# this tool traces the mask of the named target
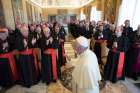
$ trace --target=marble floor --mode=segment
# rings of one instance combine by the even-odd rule
[[[38,84],[33,86],[30,88],[26,88],[19,85],[16,85],[11,88],[8,89],[4,91],[1,91],[0,93],[72,93],[72,92],[68,90],[63,86],[62,85],[59,80],[58,82],[57,80],[57,83],[53,83],[48,86],[44,85],[46,84],[38,83]],[[130,93],[132,92],[128,92],[127,89],[123,83],[119,82],[115,84],[108,83],[106,87],[101,90],[100,93]]]

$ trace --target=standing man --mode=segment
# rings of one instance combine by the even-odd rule
[[[125,20],[124,24],[126,25],[123,27],[123,35],[124,33],[127,37],[128,35],[128,37],[131,41],[133,30],[133,29],[130,25],[130,20]]]
[[[101,53],[102,51],[101,46],[104,42],[105,44],[107,40],[107,34],[104,29],[104,27],[102,23],[99,24],[99,30],[98,28],[94,35],[94,37],[96,41],[94,47],[94,51],[97,56],[98,60],[98,62],[101,66],[103,62],[102,63],[101,57]]]
[[[124,80],[125,78],[125,73],[124,64],[126,52],[127,51],[129,46],[129,42],[128,37],[127,37],[123,34],[123,30],[121,26],[120,26],[116,28],[115,34],[112,34],[111,38],[112,36],[112,39],[110,40],[108,40],[108,48],[110,49],[108,54],[107,61],[107,62],[104,68],[104,79],[107,81],[112,81],[110,82],[115,83],[119,80]]]
[[[8,35],[9,37],[8,30],[7,28],[0,28],[0,86],[1,86],[5,87],[13,85],[18,78],[17,75],[17,71],[15,62],[14,57],[12,53],[12,51],[10,51],[10,47],[11,47],[8,41]]]
[[[38,67],[38,63],[36,59],[36,57],[33,51],[34,47],[34,46],[36,43],[36,38],[29,37],[28,27],[25,25],[24,24],[21,28],[20,33],[16,39],[16,48],[19,52],[18,64],[17,64],[20,77],[20,80],[23,86],[27,87],[31,87],[33,85],[37,83],[39,74]]]
[[[132,41],[131,46],[130,50],[129,48],[129,52],[130,54],[128,56],[125,66],[126,66],[126,75],[129,77],[134,78],[132,79],[137,80],[140,75],[140,26],[139,24],[137,30],[133,32],[133,37],[131,41]]]
[[[80,37],[76,39],[73,43],[73,46],[75,50],[79,56],[79,58],[77,62],[76,63],[74,70],[72,74],[73,82],[73,93],[99,93],[99,86],[98,81],[102,80],[101,79],[101,77],[98,64],[97,58],[95,54],[90,50],[88,49],[89,43],[88,45],[88,41],[85,37],[81,36]]]
[[[54,47],[58,55],[57,54],[58,62],[60,63],[57,63],[61,66],[65,65],[65,55],[64,51],[65,53],[64,47],[65,37],[64,30],[63,32],[60,28],[60,26],[56,21],[53,26],[53,29],[52,36],[54,40]],[[59,66],[58,68],[60,68]]]
[[[56,81],[58,76],[56,75],[58,75],[57,72],[57,63],[55,49],[53,47],[53,39],[51,35],[50,34],[50,29],[47,27],[46,27],[43,29],[42,38],[40,38],[39,42],[39,46],[41,50],[41,57],[42,55],[41,62],[41,78],[43,83],[44,81],[47,85],[49,84],[53,81]]]

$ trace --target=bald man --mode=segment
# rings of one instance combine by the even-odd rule
[[[16,39],[16,48],[19,52],[19,56],[17,64],[18,65],[18,69],[20,76],[20,80],[25,87],[30,87],[32,85],[36,84],[38,80],[38,66],[35,55],[34,54],[33,49],[36,43],[36,39],[29,36],[29,31],[27,26],[25,25],[23,25],[20,29],[20,33]]]
[[[78,55],[79,55],[78,61],[76,63],[74,71],[72,72],[73,84],[73,93],[99,93],[99,86],[98,81],[102,80],[101,79],[100,71],[99,70],[98,61],[96,56],[92,51],[88,49],[89,43],[88,45],[88,40],[84,37],[82,36],[78,38],[73,42],[73,47]]]
[[[41,57],[42,55],[41,62],[41,76],[42,76],[41,78],[43,83],[46,83],[47,85],[51,83],[52,81],[56,81],[58,77],[57,70],[58,70],[57,66],[56,55],[55,50],[53,45],[54,41],[51,35],[50,34],[50,29],[48,27],[44,27],[43,30],[42,36],[39,40],[39,45],[38,43],[40,50],[41,48]]]
[[[104,71],[104,79],[107,81],[112,81],[110,82],[115,83],[119,80],[124,80],[125,78],[125,73],[124,64],[126,51],[128,50],[129,45],[129,41],[128,37],[125,37],[127,36],[123,34],[123,31],[121,26],[118,26],[115,31],[115,34],[112,34],[112,39],[108,42],[109,54],[108,52],[107,63],[105,64]]]

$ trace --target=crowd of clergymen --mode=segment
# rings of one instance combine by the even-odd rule
[[[20,84],[26,87],[29,87],[33,85],[38,83],[41,79],[43,83],[49,84],[52,82],[56,82],[56,80],[61,78],[61,72],[60,68],[64,65],[66,61],[64,55],[64,46],[65,36],[66,34],[63,26],[61,26],[56,22],[52,25],[47,23],[35,24],[28,25],[24,24],[17,24],[15,30],[9,30],[5,28],[1,29],[0,34],[0,86],[10,86],[13,84]]]
[[[22,85],[26,87],[29,87],[33,85],[38,83],[40,80],[48,85],[52,82],[56,82],[57,79],[61,79],[61,72],[60,67],[66,64],[66,58],[64,49],[64,45],[66,33],[64,27],[55,21],[53,24],[48,23],[32,24],[27,26],[26,24],[17,24],[15,30],[9,30],[5,28],[0,28],[0,86],[10,86],[17,83]],[[136,80],[140,73],[140,35],[140,25],[135,32],[131,26],[130,28],[130,21],[126,20],[122,26],[115,27],[115,25],[107,23],[100,21],[96,23],[95,21],[76,21],[69,22],[68,27],[70,32],[74,38],[81,36],[83,36],[90,39],[90,49],[94,51],[98,59],[99,65],[101,66],[103,79],[107,81],[115,82],[120,79],[124,80],[126,76],[131,77]]]
[[[137,80],[140,75],[140,25],[138,25],[138,27],[135,31],[130,25],[130,20],[125,20],[124,23],[124,25],[118,26],[116,26],[113,24],[101,21],[100,21],[96,23],[95,21],[87,22],[89,21],[84,21],[78,22],[80,21],[74,21],[70,23],[69,27],[71,32],[74,37],[77,37],[81,35],[86,37],[86,38],[90,39],[90,49],[95,52],[96,56],[97,56],[100,67],[101,73],[104,81],[110,81],[113,83],[117,82],[117,80],[124,80],[125,78],[125,76],[132,78],[135,80]]]

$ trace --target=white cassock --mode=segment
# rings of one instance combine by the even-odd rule
[[[72,85],[73,89],[73,93],[99,93],[99,86],[98,81],[102,80],[101,79],[101,77],[98,64],[98,63],[96,55],[90,50],[88,49],[85,51],[81,54],[80,54],[78,59],[76,63],[75,64],[75,68],[73,72],[72,73],[73,82]]]

